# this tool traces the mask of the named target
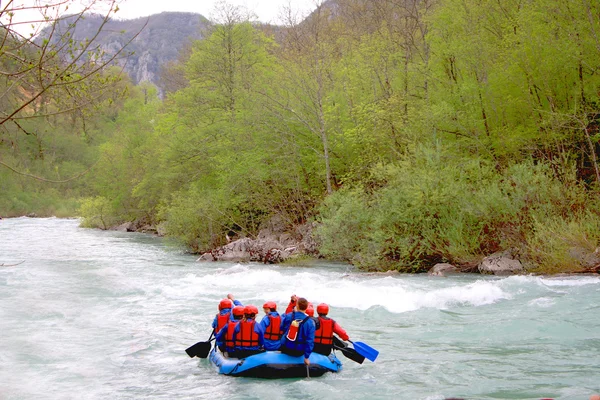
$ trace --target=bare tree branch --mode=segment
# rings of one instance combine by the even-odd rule
[[[10,267],[19,265],[25,262],[25,260],[24,260],[20,262],[15,264],[6,264],[4,263],[0,264],[0,267]]]
[[[73,38],[75,27],[96,5],[103,3],[99,0],[92,0],[76,14],[62,16],[60,6],[68,7],[75,0],[59,0],[32,7],[12,7],[14,2],[10,1],[0,12],[0,20],[8,18],[8,23],[3,23],[0,27],[0,53],[6,61],[0,62],[0,75],[7,77],[7,84],[0,94],[0,99],[7,98],[12,99],[13,104],[0,111],[0,126],[10,121],[31,117],[31,112],[27,115],[22,115],[26,111],[30,111],[33,103],[49,101],[41,97],[53,89],[76,87],[80,84],[93,78],[122,55],[127,47],[139,34],[144,29],[146,24],[113,54],[106,57],[103,51],[96,44],[97,40],[107,24],[118,9],[117,0],[110,0],[100,25],[92,37],[80,43],[75,42]],[[25,38],[14,30],[13,14],[26,9],[39,9],[48,23],[45,37],[37,42]],[[58,28],[61,22],[68,25],[65,32],[59,32]],[[64,108],[65,112],[82,106],[76,102],[74,106]],[[37,116],[43,116],[34,107],[33,114]],[[28,21],[33,24],[39,21]]]
[[[48,179],[38,176],[27,173],[22,172],[1,161],[0,160],[0,165],[4,166],[13,172],[17,174],[35,179],[41,181],[51,183],[66,183],[73,180],[77,179],[86,174],[93,168],[98,164],[99,160],[97,160],[94,164],[84,171],[70,178],[63,180],[54,180]]]

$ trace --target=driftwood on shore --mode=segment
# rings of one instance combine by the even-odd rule
[[[197,261],[257,262],[268,264],[280,263],[292,258],[305,255],[318,256],[318,246],[312,236],[313,224],[308,224],[297,226],[290,232],[285,224],[273,220],[261,230],[256,238],[245,237],[232,241],[225,245],[202,254]]]
[[[8,264],[2,263],[1,262],[0,267],[10,267],[19,265],[25,262],[25,260],[24,260],[20,262],[15,264]]]
[[[573,271],[573,273],[582,274],[600,274],[600,265],[598,265],[594,267],[590,267],[575,271]]]

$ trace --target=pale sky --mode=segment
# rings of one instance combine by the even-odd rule
[[[294,10],[300,18],[305,17],[316,8],[316,4],[323,2],[325,0],[119,0],[119,10],[113,17],[120,19],[131,19],[159,13],[165,11],[179,11],[199,13],[210,19],[215,15],[215,7],[222,2],[237,6],[242,6],[257,15],[259,22],[278,24],[282,22],[282,11],[284,7]],[[19,8],[24,7],[30,7],[41,4],[55,4],[61,0],[15,0],[9,5],[8,0],[0,1],[0,12],[5,7]],[[39,12],[28,10],[15,11],[13,21],[31,21],[39,18]],[[92,0],[71,0],[69,12],[76,12],[78,4],[88,2]],[[25,35],[24,30],[31,31],[31,25],[14,25],[13,28]],[[6,22],[6,13],[0,17],[0,22]],[[101,4],[102,0],[96,0],[96,4]],[[66,12],[61,9],[61,13]]]
[[[176,11],[195,12],[201,14],[209,19],[214,13],[215,5],[221,1],[217,0],[121,0],[120,9],[115,16],[121,19],[128,19],[151,15],[165,11]],[[256,14],[261,22],[270,23],[280,23],[281,19],[279,18],[282,8],[287,7],[297,11],[302,15],[306,15],[316,8],[315,0],[226,0],[227,3],[238,6],[242,6]]]

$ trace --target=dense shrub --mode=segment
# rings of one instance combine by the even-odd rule
[[[523,162],[499,172],[488,162],[475,159],[460,159],[433,149],[421,148],[413,156],[396,165],[389,165],[374,172],[384,184],[378,189],[371,192],[356,189],[340,191],[326,201],[321,209],[318,233],[324,255],[349,260],[366,269],[397,269],[409,272],[424,271],[437,262],[450,262],[466,267],[472,266],[491,253],[510,248],[525,259],[531,258],[540,261],[544,251],[530,255],[534,244],[544,240],[539,235],[547,228],[556,227],[558,222],[571,226],[572,235],[589,235],[593,230],[594,222],[585,227],[580,223],[573,226],[569,216],[576,210],[585,208],[586,194],[583,188],[577,185],[574,176],[562,181],[555,178],[550,168],[543,163]]]
[[[82,218],[81,223],[81,227],[94,228],[98,228],[106,230],[117,223],[122,222],[116,214],[115,216],[115,211],[111,205],[111,202],[106,198],[101,196],[97,196],[92,198],[92,197],[83,199],[79,211],[79,216]]]

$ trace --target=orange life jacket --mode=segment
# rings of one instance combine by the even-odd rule
[[[218,333],[230,320],[230,315],[231,311],[222,315],[221,314],[217,314],[217,326],[214,333]]]
[[[265,332],[264,335],[265,340],[279,340],[281,337],[280,327],[281,323],[281,317],[279,316],[268,315],[270,323]]]
[[[225,335],[225,344],[226,348],[231,348],[231,350],[234,346],[233,335],[235,328],[239,321],[238,320],[234,321],[229,321],[227,331]]]
[[[320,326],[315,332],[315,336],[314,343],[316,344],[333,345],[333,338],[334,330],[333,330],[335,322],[334,320],[327,317],[319,317],[320,322]]]
[[[259,336],[254,330],[256,320],[244,320],[239,322],[240,327],[238,332],[236,336],[235,346],[244,348],[249,347],[255,347],[259,346]]]

